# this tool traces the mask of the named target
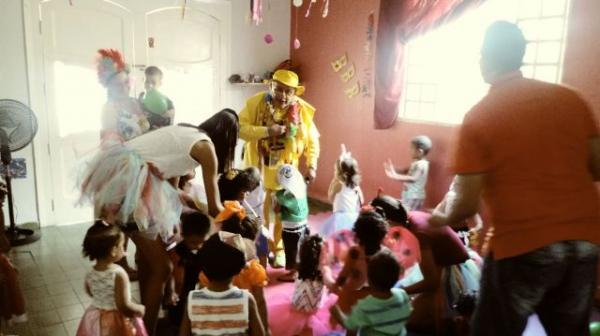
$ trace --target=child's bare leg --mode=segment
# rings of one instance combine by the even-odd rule
[[[139,251],[139,256],[141,261],[139,270],[140,294],[142,303],[146,308],[144,320],[149,335],[154,335],[165,284],[172,272],[173,267],[163,244],[157,240],[152,240],[145,237],[140,233],[136,232],[131,235],[132,240]]]
[[[264,256],[260,256],[259,258],[259,262],[263,268],[267,269],[268,258],[265,254]]]

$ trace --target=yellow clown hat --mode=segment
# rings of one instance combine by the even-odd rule
[[[299,84],[299,77],[295,72],[287,70],[277,70],[273,75],[272,80],[276,81],[283,84],[296,90],[296,95],[299,96],[305,91],[305,87],[300,85]]]

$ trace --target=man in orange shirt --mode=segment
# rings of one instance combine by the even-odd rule
[[[481,52],[481,70],[484,80],[491,84],[489,92],[465,117],[459,133],[456,151],[452,161],[452,171],[457,174],[457,205],[447,214],[436,213],[431,220],[432,225],[453,225],[478,212],[480,195],[486,204],[494,231],[483,270],[480,296],[473,320],[472,335],[521,335],[531,314],[537,314],[549,335],[588,335],[589,315],[596,283],[596,271],[600,238],[600,213],[598,193],[594,181],[600,180],[600,132],[596,119],[587,104],[571,88],[524,78],[519,70],[525,51],[526,41],[520,29],[512,23],[500,21],[488,27]]]

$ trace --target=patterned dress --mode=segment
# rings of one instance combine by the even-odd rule
[[[125,272],[119,265],[113,265],[104,271],[99,271],[92,269],[86,276],[85,281],[92,295],[92,302],[84,314],[79,325],[77,332],[78,336],[106,336],[110,335],[129,336],[148,336],[141,318],[135,318],[131,319],[122,314],[117,308],[115,300],[115,279],[118,271]]]

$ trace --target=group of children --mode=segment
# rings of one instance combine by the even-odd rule
[[[406,321],[411,312],[410,300],[405,291],[395,287],[404,272],[401,253],[386,246],[389,224],[381,210],[364,206],[357,160],[342,145],[342,153],[336,163],[329,193],[335,211],[321,228],[320,233],[311,235],[308,225],[308,203],[304,179],[295,167],[283,164],[278,171],[278,181],[283,188],[275,194],[276,210],[282,220],[287,272],[281,281],[294,281],[294,292],[266,300],[264,290],[268,280],[266,270],[269,233],[260,217],[260,198],[254,194],[261,189],[260,171],[253,167],[243,170],[233,169],[220,176],[218,183],[224,209],[213,221],[199,211],[189,192],[186,178],[179,183],[182,202],[188,206],[181,217],[180,242],[167,248],[174,268],[164,292],[164,305],[167,310],[169,323],[183,335],[223,335],[247,333],[251,335],[288,335],[304,334],[323,335],[346,328],[349,334],[360,330],[361,335],[378,334],[404,334]],[[79,335],[93,335],[100,324],[125,335],[145,335],[146,331],[139,317],[144,315],[144,307],[131,302],[127,274],[114,263],[123,257],[124,234],[116,227],[99,220],[88,230],[84,243],[84,254],[96,263],[86,278],[85,285],[94,300],[80,323]],[[335,236],[346,231],[352,241],[345,241],[346,249],[339,249]]]

